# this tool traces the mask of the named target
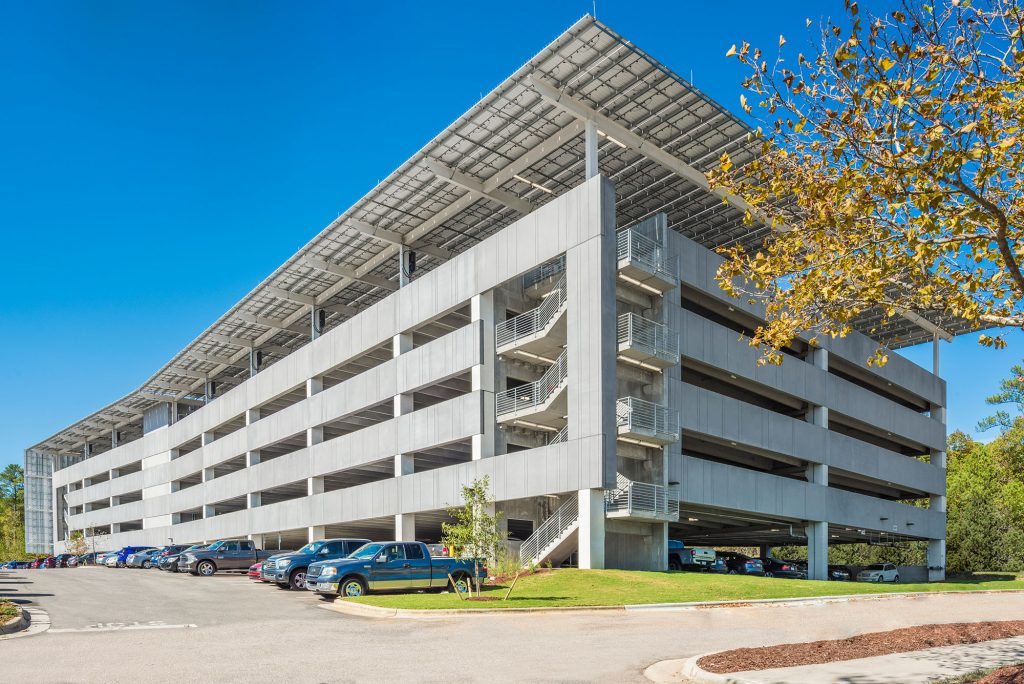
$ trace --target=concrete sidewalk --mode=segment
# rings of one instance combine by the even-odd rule
[[[941,647],[919,651],[823,664],[758,671],[739,672],[719,676],[722,683],[730,681],[763,684],[924,684],[976,671],[1024,662],[1024,636],[973,644]]]

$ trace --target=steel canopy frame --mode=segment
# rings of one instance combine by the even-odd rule
[[[321,231],[134,391],[30,448],[58,453],[82,453],[85,425],[137,423],[142,412],[160,402],[203,396],[204,379],[237,383],[250,375],[249,354],[261,350],[264,368],[310,341],[314,311],[323,310],[331,327],[388,296],[399,287],[397,255],[405,248],[419,252],[418,271],[427,272],[451,256],[492,234],[584,180],[583,121],[536,90],[534,82],[565,93],[639,144],[627,145],[610,131],[600,131],[600,171],[617,183],[617,224],[628,225],[664,210],[672,228],[710,248],[728,244],[758,244],[768,229],[743,225],[742,212],[708,192],[699,175],[711,169],[724,149],[740,164],[757,154],[747,125],[644,52],[589,15],[583,17]],[[857,321],[857,328],[896,348],[931,340],[934,332],[904,320],[880,329],[877,316]],[[933,323],[954,334],[969,330],[961,321],[945,319]],[[665,168],[666,157],[679,163]]]

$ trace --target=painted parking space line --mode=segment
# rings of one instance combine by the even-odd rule
[[[180,629],[189,629],[198,627],[195,623],[181,624],[168,624],[161,621],[152,621],[148,622],[121,622],[97,623],[81,628],[65,628],[57,629],[53,628],[49,629],[49,633],[84,633],[141,630]]]

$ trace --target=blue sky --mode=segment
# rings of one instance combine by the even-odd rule
[[[6,3],[0,13],[0,223],[3,294],[0,306],[0,465],[21,460],[23,448],[132,390],[319,230],[593,6],[592,1],[492,3],[197,2],[72,2]],[[741,70],[723,54],[735,41],[773,47],[782,32],[793,46],[805,38],[804,18],[841,12],[841,2],[715,3],[602,0],[597,3],[597,17],[729,107],[737,108]],[[943,374],[950,382],[950,425],[969,429],[987,410],[982,401],[1021,353],[1021,335],[1013,334],[1008,351],[983,350],[967,337],[943,348]],[[907,353],[930,366],[930,349]]]

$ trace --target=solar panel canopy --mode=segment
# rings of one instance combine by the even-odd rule
[[[141,431],[141,415],[161,401],[202,402],[208,380],[228,388],[250,376],[250,355],[259,350],[263,368],[310,341],[317,311],[323,310],[328,329],[399,289],[399,250],[409,249],[417,252],[417,273],[426,271],[584,181],[584,121],[543,97],[532,84],[537,81],[549,84],[665,152],[702,172],[710,170],[724,151],[739,165],[757,154],[749,126],[646,53],[591,16],[579,20],[327,226],[134,391],[37,444],[33,449],[61,453],[82,453],[83,444],[117,430]],[[761,244],[768,229],[744,224],[742,212],[631,146],[601,130],[599,148],[600,172],[616,183],[618,225],[627,226],[663,211],[671,228],[709,247]],[[933,333],[907,320],[881,326],[879,317],[866,316],[857,326],[895,349],[931,340]],[[967,331],[964,323],[950,319],[932,321],[953,333]]]

